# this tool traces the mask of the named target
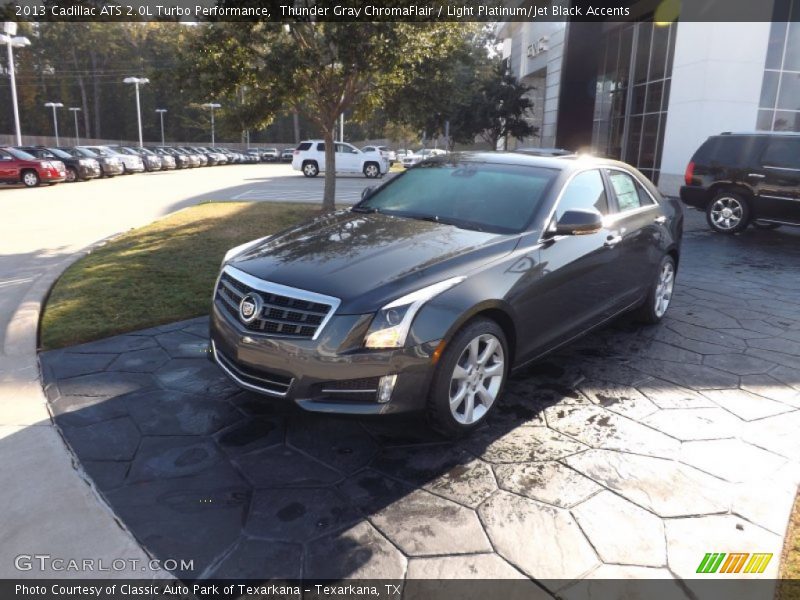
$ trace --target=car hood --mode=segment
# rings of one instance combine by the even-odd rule
[[[374,311],[390,301],[410,292],[458,275],[464,275],[511,252],[517,244],[519,236],[465,230],[449,225],[372,213],[367,214],[343,211],[315,219],[271,237],[228,263],[236,268],[261,279],[342,299],[339,314],[362,314]]]

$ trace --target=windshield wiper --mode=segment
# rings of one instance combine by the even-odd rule
[[[374,207],[367,207],[353,206],[351,208],[351,212],[364,213],[380,213],[379,209]]]

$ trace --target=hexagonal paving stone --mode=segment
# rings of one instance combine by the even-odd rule
[[[791,512],[797,492],[796,478],[782,471],[771,478],[757,479],[735,485],[732,490],[733,496],[731,511],[736,514],[772,532],[782,536],[786,533],[787,525],[787,517]]]
[[[284,420],[280,417],[265,418],[247,417],[219,432],[214,436],[217,443],[225,453],[232,455],[236,455],[266,448],[282,442],[284,438],[285,425]]]
[[[500,490],[480,507],[479,512],[493,545],[498,553],[529,576],[539,579],[570,579],[579,577],[593,568],[598,562],[597,556],[568,511],[552,507]]]
[[[250,417],[283,417],[287,415],[295,413],[297,409],[294,404],[282,399],[277,399],[247,391],[241,390],[229,396],[230,402],[246,415]]]
[[[631,365],[637,369],[652,376],[680,386],[685,386],[694,390],[705,390],[710,389],[733,388],[739,386],[739,379],[736,375],[705,365],[699,365],[651,359],[637,359],[632,360]]]
[[[158,388],[156,379],[147,374],[130,373],[104,372],[63,379],[58,382],[58,387],[62,396],[91,396],[109,398],[144,389]]]
[[[421,487],[467,506],[474,508],[498,488],[488,466],[472,457],[469,453],[449,445],[440,444],[386,449],[376,457],[370,467],[391,477],[401,479],[413,486]]]
[[[601,380],[634,387],[650,379],[650,375],[624,364],[611,359],[599,360],[595,359],[591,360],[582,361],[579,368],[581,373],[589,380]]]
[[[755,357],[742,354],[725,354],[721,355],[707,356],[702,363],[737,375],[751,375],[765,373],[775,366],[773,363]]]
[[[234,458],[234,462],[242,473],[256,488],[267,487],[313,487],[333,483],[342,478],[339,473],[326,465],[290,448],[282,446],[274,446],[266,449],[248,453]]]
[[[708,390],[702,393],[718,405],[746,421],[750,421],[791,411],[796,409],[791,406],[762,397],[743,390],[733,389],[731,390]]]
[[[656,456],[671,457],[676,455],[680,445],[678,441],[637,422],[615,414],[596,406],[591,405],[583,407],[553,407],[546,410],[546,418],[551,428],[580,441],[590,447],[627,451]]]
[[[143,437],[129,474],[128,481],[134,482],[183,477],[211,469],[231,469],[227,462],[223,463],[223,457],[210,438],[198,436],[160,436],[158,437]]]
[[[311,455],[332,467],[344,472],[352,472],[366,465],[378,450],[376,444],[358,422],[352,419],[340,418],[330,415],[319,415],[300,413],[291,418],[287,426],[287,443]]]
[[[594,380],[586,380],[579,385],[582,392],[595,404],[610,411],[636,420],[640,420],[647,416],[652,414],[660,409],[645,396],[639,392],[635,388],[610,382]]]
[[[204,435],[213,433],[238,421],[242,417],[231,404],[223,400],[217,400],[210,397],[169,390],[150,390],[126,395],[121,397],[130,414],[144,435]]]
[[[773,579],[777,576],[780,564],[781,536],[774,534],[734,516],[727,515],[695,518],[671,519],[666,522],[667,549],[670,569],[679,577],[683,578],[687,586],[696,592],[701,592],[703,585],[708,579],[727,579],[754,578],[746,573],[704,573],[702,579],[697,579],[696,571],[706,553],[739,553],[744,552],[773,553],[773,557],[763,574],[758,577],[765,580]],[[699,597],[706,597],[701,593]]]
[[[715,404],[697,392],[688,389],[667,381],[656,379],[652,379],[648,381],[637,385],[637,389],[651,400],[655,404],[660,408],[665,409],[716,407]]]
[[[603,491],[572,509],[573,515],[597,552],[603,562],[621,564],[658,567],[666,565],[666,549],[664,539],[664,527],[662,519],[608,491]]]
[[[308,547],[304,564],[304,577],[312,579],[337,579],[341,578],[397,580],[403,579],[406,569],[406,558],[368,522],[362,522],[344,530],[326,535],[313,541]]]
[[[151,337],[142,335],[121,335],[97,341],[70,347],[69,351],[75,353],[97,354],[100,353],[120,353],[140,350],[157,347],[157,343]]]
[[[61,426],[79,427],[112,419],[128,416],[127,410],[120,397],[107,398],[91,396],[63,396],[51,402],[51,409],[57,424]]]
[[[528,578],[496,554],[475,554],[466,556],[448,557],[422,558],[414,558],[409,561],[407,579],[436,579],[441,580],[464,579],[526,579]],[[534,585],[526,586],[527,590],[535,595],[535,589],[542,590]]]
[[[232,394],[240,389],[218,368],[203,357],[195,359],[173,359],[154,373],[156,377],[162,386],[166,388],[192,393],[203,393],[223,395]]]
[[[589,574],[587,578],[574,583],[559,591],[559,596],[567,600],[585,600],[589,599],[604,600],[629,599],[674,600],[688,600],[689,598],[667,568],[659,568],[623,565],[609,565],[603,564]]]
[[[586,476],[635,503],[663,517],[720,513],[728,510],[728,486],[721,480],[675,461],[606,450],[592,450],[566,459],[566,463]]]
[[[40,356],[41,361],[45,368],[50,370],[54,378],[61,379],[104,371],[118,356],[110,353],[86,354],[72,353],[66,350],[59,350],[45,353]]]
[[[136,452],[139,445],[140,435],[132,420],[126,417],[121,417],[80,427],[60,427],[76,455],[83,460],[107,460],[118,461],[131,460]]]
[[[156,342],[173,358],[189,358],[206,357],[209,351],[209,343],[207,338],[200,338],[183,331],[174,331],[155,335]]]
[[[357,510],[333,489],[306,488],[302,489],[280,489],[258,490],[254,493],[245,525],[246,534],[254,537],[273,540],[296,541],[305,541],[339,529],[360,520]]]
[[[784,366],[778,366],[770,372],[771,377],[792,388],[800,392],[800,374],[796,369],[792,369]]]
[[[687,442],[682,445],[680,459],[684,463],[731,482],[740,482],[770,475],[786,464],[786,460],[776,455],[741,441],[728,439],[730,440],[719,440]]]
[[[740,433],[743,425],[742,421],[728,412],[720,408],[695,408],[691,409],[674,409],[662,410],[644,419],[643,423],[682,441],[717,439],[734,437]]]
[[[564,508],[568,508],[581,502],[602,488],[596,483],[557,461],[543,463],[511,464],[497,465],[494,469],[500,488],[509,491],[549,504]]]
[[[747,347],[746,343],[741,339],[731,335],[727,335],[713,329],[679,321],[670,320],[667,324],[667,327],[676,333],[684,337],[698,341],[711,343],[730,348],[743,350]],[[738,327],[738,323],[734,322],[728,324],[733,328]]]
[[[245,538],[239,541],[235,548],[214,571],[210,578],[215,579],[256,580],[263,582],[276,580],[283,581],[293,579],[299,579],[301,575],[302,553],[302,546],[298,544]]]
[[[800,461],[800,438],[797,434],[800,429],[800,411],[795,411],[790,413],[773,417],[762,419],[746,424],[742,435],[742,439],[754,445],[765,449],[795,461]]]
[[[418,556],[448,554],[464,554],[490,551],[491,547],[474,511],[421,490],[415,490],[410,493],[400,497],[384,509],[373,514],[370,519],[373,524],[408,556]]]
[[[498,437],[496,431],[489,429],[484,429],[474,433],[463,442],[463,447],[473,454],[491,463],[519,463],[555,460],[585,450],[585,446],[557,432],[546,428],[532,427],[522,427],[503,434]]]
[[[92,480],[100,489],[105,490],[116,488],[123,484],[128,471],[130,467],[130,461],[104,461],[82,460],[81,465]]]
[[[408,485],[386,477],[378,472],[369,469],[365,469],[352,476],[337,486],[343,495],[347,498],[349,503],[354,506],[365,515],[370,515],[380,511],[397,500],[409,494],[414,488]]]
[[[777,378],[781,367],[772,371],[770,375],[763,374],[757,375],[742,376],[740,387],[744,390],[757,395],[789,405],[796,408],[800,408],[800,391],[791,385],[792,378],[784,378],[784,380]],[[795,380],[800,380],[798,375],[795,375]]]
[[[170,360],[169,355],[163,350],[159,348],[151,348],[147,349],[134,351],[121,354],[112,362],[108,368],[109,371],[122,372],[147,373],[154,372]]]

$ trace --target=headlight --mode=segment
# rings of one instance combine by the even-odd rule
[[[41,164],[44,169],[53,169],[55,168],[53,164],[51,162],[47,161],[43,161]]]
[[[386,305],[379,310],[374,317],[365,338],[365,347],[374,349],[383,348],[395,348],[404,346],[412,322],[419,309],[429,300],[463,281],[467,277],[461,276],[446,280],[408,294]]]
[[[235,247],[228,250],[224,256],[222,263],[223,265],[233,258],[243,253],[253,247],[262,243],[272,236],[266,236],[256,240],[245,243]]]

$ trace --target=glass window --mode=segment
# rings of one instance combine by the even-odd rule
[[[776,104],[778,88],[780,73],[776,71],[766,71],[764,75],[759,106],[766,108],[773,108]]]
[[[787,23],[785,22],[773,22],[771,26],[768,47],[766,63],[766,68],[779,70],[782,66],[782,62]]]
[[[354,154],[358,152],[352,147],[346,144],[336,143],[335,146],[335,151],[338,153],[345,153]]]
[[[759,110],[758,112],[756,128],[759,131],[772,131],[772,123],[774,111],[770,110]]]
[[[778,96],[777,109],[800,110],[800,73],[791,73],[783,72],[781,76],[780,85],[780,90]]]
[[[323,143],[318,143],[316,149],[320,152],[325,152],[325,144]]]
[[[621,212],[632,210],[653,204],[653,200],[643,187],[631,176],[625,172],[614,170],[608,170],[607,172],[616,196],[618,207]]]
[[[556,221],[560,220],[564,213],[570,210],[596,210],[603,215],[608,215],[608,201],[600,170],[591,170],[576,175],[566,187],[557,207],[555,215]]]
[[[800,139],[771,139],[768,143],[766,148],[762,156],[762,164],[765,166],[770,166],[794,169],[800,169]]]
[[[776,111],[774,120],[773,129],[775,131],[787,131],[800,132],[800,112],[780,111]]]
[[[783,64],[782,66],[783,70],[800,71],[800,22],[793,22],[788,24],[788,31]],[[795,0],[792,17],[797,18],[800,11],[800,6]]]

